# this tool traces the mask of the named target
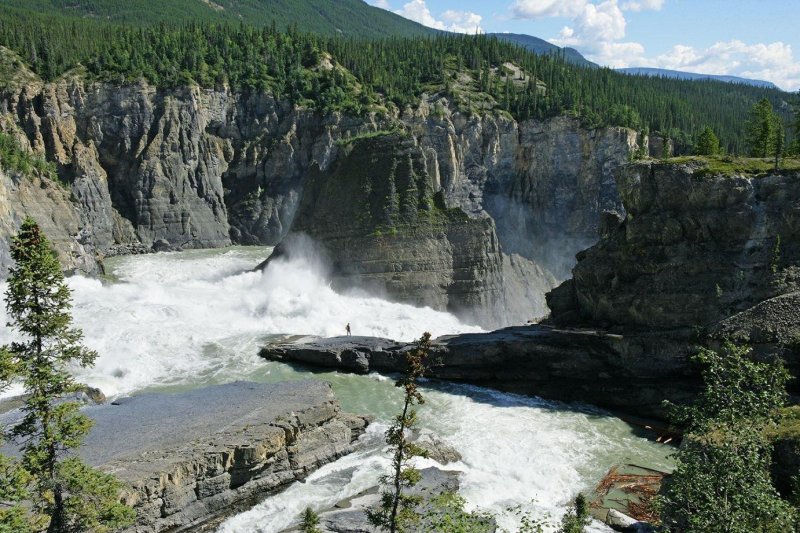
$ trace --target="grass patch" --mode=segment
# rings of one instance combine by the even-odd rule
[[[730,175],[744,175],[753,176],[775,174],[774,166],[774,159],[751,158],[728,156],[682,156],[663,160],[668,164],[689,164],[697,166],[696,174],[701,176]],[[781,160],[779,169],[777,173],[793,172],[800,171],[800,158],[787,158]]]
[[[800,439],[800,405],[794,405],[781,409],[781,416],[777,426],[767,430],[768,436],[776,440],[783,440],[785,439],[796,440]]]

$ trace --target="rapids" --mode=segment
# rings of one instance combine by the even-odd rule
[[[429,330],[433,335],[480,331],[448,314],[387,301],[359,293],[338,294],[328,286],[318,266],[301,260],[273,262],[264,273],[251,270],[270,253],[268,248],[233,248],[114,258],[107,262],[109,275],[103,280],[74,276],[68,282],[73,294],[75,323],[85,332],[85,343],[100,354],[93,369],[75,369],[78,379],[104,391],[110,397],[152,390],[178,390],[234,380],[276,381],[314,376],[331,382],[345,410],[375,415],[364,449],[316,471],[309,479],[224,522],[218,530],[223,533],[276,532],[295,523],[308,504],[320,510],[373,485],[389,464],[381,441],[388,419],[399,410],[400,396],[391,379],[379,375],[361,376],[296,370],[284,364],[262,361],[256,354],[261,344],[292,335],[340,336],[349,322],[355,334],[410,340]],[[420,424],[457,447],[464,459],[452,467],[462,470],[461,487],[469,506],[497,514],[500,525],[513,531],[518,519],[507,508],[516,506],[555,525],[576,492],[590,489],[614,463],[631,462],[669,468],[668,448],[638,437],[629,425],[590,406],[572,406],[465,385],[426,381],[423,389],[427,402],[420,410]],[[11,331],[0,329],[0,344],[10,341]],[[20,393],[14,386],[3,395]],[[594,530],[609,531],[595,523]],[[2,309],[0,320],[8,321]]]

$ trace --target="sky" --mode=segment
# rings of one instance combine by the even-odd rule
[[[596,63],[614,68],[629,67],[655,67],[710,74],[725,74],[770,81],[786,91],[800,91],[800,0],[471,0],[366,0],[370,3],[431,27],[464,33],[485,32],[511,32],[532,35],[562,46],[571,46]]]

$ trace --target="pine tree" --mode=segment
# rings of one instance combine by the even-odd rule
[[[557,533],[583,533],[585,529],[591,522],[588,503],[582,493],[579,493],[562,519],[561,524]]]
[[[65,395],[79,390],[79,386],[67,371],[67,364],[77,364],[84,367],[92,365],[97,354],[81,345],[82,333],[72,326],[70,294],[54,250],[34,220],[26,218],[12,244],[11,255],[16,265],[10,269],[6,301],[9,323],[21,339],[6,348],[5,366],[11,370],[6,377],[16,377],[22,381],[28,396],[22,409],[23,419],[9,431],[10,438],[22,444],[22,465],[32,479],[30,494],[36,512],[48,518],[47,531],[51,533],[70,533],[80,531],[106,531],[131,523],[134,511],[119,502],[120,484],[114,477],[90,468],[75,457],[64,459],[66,453],[80,446],[92,423],[90,419],[79,412],[79,403],[62,400]]]
[[[794,145],[792,149],[795,156],[800,157],[800,107],[795,109],[794,120],[792,126],[794,137]]]
[[[746,127],[746,141],[750,156],[755,157],[766,158],[774,155],[777,138],[778,125],[779,117],[777,120],[771,103],[768,99],[763,98],[752,107]]]
[[[774,158],[774,167],[776,171],[779,170],[780,165],[780,161],[784,154],[785,146],[785,129],[784,124],[780,116],[776,114],[773,114],[774,128],[775,132],[774,136],[775,138],[773,150]]]
[[[308,506],[305,511],[303,516],[303,520],[300,527],[302,533],[322,533],[319,527],[320,519],[317,513],[316,513]]]
[[[707,156],[716,155],[719,151],[719,140],[710,127],[706,126],[698,136],[695,148],[695,154],[698,155]]]
[[[415,508],[423,501],[419,496],[404,492],[416,485],[421,478],[420,472],[409,463],[415,457],[426,457],[427,453],[418,446],[408,440],[407,433],[417,425],[417,415],[413,405],[424,404],[424,399],[418,389],[417,382],[425,373],[425,360],[431,348],[431,335],[426,331],[417,343],[417,347],[406,354],[406,370],[404,375],[396,382],[396,386],[404,390],[403,412],[396,417],[394,422],[386,432],[386,441],[392,450],[392,475],[383,476],[381,481],[386,487],[382,494],[380,508],[367,510],[368,520],[375,526],[391,533],[408,531],[421,519]]]

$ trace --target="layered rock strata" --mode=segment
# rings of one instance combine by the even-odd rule
[[[523,321],[545,312],[542,294],[566,276],[575,252],[596,240],[598,214],[604,209],[622,209],[611,178],[612,170],[629,159],[641,141],[633,131],[617,128],[584,129],[572,118],[517,122],[501,111],[472,115],[460,113],[442,95],[425,95],[416,107],[357,117],[298,108],[262,92],[191,87],[160,89],[143,82],[120,84],[87,81],[79,69],[54,82],[45,84],[29,71],[19,73],[26,83],[8,84],[0,88],[0,128],[18,138],[21,144],[57,163],[71,208],[53,206],[46,194],[33,193],[24,205],[13,191],[0,198],[0,211],[5,213],[0,229],[5,248],[23,214],[55,213],[51,230],[67,270],[96,272],[102,256],[150,249],[158,242],[163,249],[224,246],[234,243],[276,245],[289,233],[309,182],[329,179],[351,150],[345,140],[384,130],[399,129],[409,135],[417,168],[424,167],[431,191],[441,193],[446,210],[460,208],[483,232],[463,234],[459,224],[446,231],[453,255],[466,258],[441,276],[472,283],[462,270],[485,270],[487,277],[461,295],[466,303],[493,301],[487,308],[512,309],[514,321]],[[504,307],[496,295],[518,296],[522,291],[497,288],[492,278],[499,267],[517,288],[523,280],[540,285],[532,294]],[[506,268],[497,257],[499,247],[506,254],[517,254],[518,260]],[[444,288],[437,297],[442,310],[450,308],[450,296]],[[417,290],[404,301],[423,302],[428,296]],[[394,262],[388,243],[378,261]],[[422,269],[418,288],[428,285],[429,271]],[[9,264],[0,247],[0,276]],[[358,268],[370,270],[367,256]],[[509,322],[499,317],[494,325]],[[322,222],[308,222],[322,229]]]
[[[410,136],[394,133],[357,141],[342,154],[326,176],[319,172],[308,179],[291,232],[273,254],[271,260],[288,254],[308,252],[308,243],[301,237],[308,237],[322,248],[314,251],[332,265],[331,275],[336,287],[345,288],[353,286],[397,300],[471,316],[478,321],[498,323],[506,320],[503,287],[503,259],[492,220],[488,217],[470,218],[460,208],[447,209],[442,193],[436,193],[423,153]]]
[[[622,336],[594,330],[563,330],[545,326],[523,326],[503,329],[489,333],[446,336],[434,340],[428,360],[432,362],[426,376],[490,387],[509,392],[532,395],[569,402],[585,402],[621,412],[647,417],[662,418],[664,414],[662,402],[665,398],[682,403],[691,397],[699,386],[698,377],[686,367],[689,348],[688,336],[666,340],[661,336],[645,333]],[[319,339],[293,344],[268,345],[259,354],[269,360],[327,368],[362,374],[373,372],[400,372],[404,370],[406,352],[415,348],[413,343],[400,343],[387,339],[353,337],[347,338]]]
[[[94,420],[95,425],[80,453],[90,463],[118,476],[128,488],[123,501],[137,510],[136,524],[126,531],[141,533],[184,530],[220,515],[229,514],[297,480],[301,480],[317,468],[350,452],[369,422],[366,418],[342,413],[329,384],[317,381],[301,381],[292,383],[262,384],[240,382],[175,394],[145,394],[117,401],[113,404],[86,408],[84,412]]]

